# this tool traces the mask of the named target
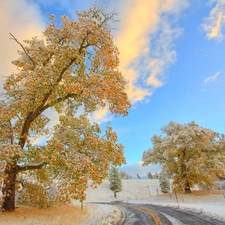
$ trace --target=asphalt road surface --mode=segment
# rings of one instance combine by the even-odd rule
[[[182,224],[189,225],[225,225],[225,222],[209,217],[204,214],[200,213],[196,213],[184,210],[169,207],[152,205],[136,204],[118,203],[114,204],[121,210],[122,215],[121,220],[116,225],[150,225],[148,224],[157,225],[184,225]]]

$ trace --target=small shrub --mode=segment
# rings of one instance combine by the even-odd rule
[[[42,208],[46,208],[53,204],[53,202],[48,197],[48,193],[45,188],[40,185],[36,183],[28,183],[30,182],[23,184],[23,188],[21,188],[18,192],[17,204],[25,206],[36,207]]]
[[[168,177],[167,174],[166,174],[162,172],[162,174],[161,172],[159,178],[159,182],[161,189],[161,191],[164,193],[168,193],[170,190],[170,182]]]

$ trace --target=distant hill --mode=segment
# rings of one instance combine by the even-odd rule
[[[117,200],[123,200],[140,199],[149,197],[150,195],[153,196],[157,195],[157,189],[159,194],[161,194],[159,183],[159,179],[131,179],[127,180],[122,180],[123,186],[123,191],[118,193],[117,194]],[[99,188],[93,189],[89,188],[86,192],[87,196],[86,202],[107,202],[114,201],[115,199],[113,195],[113,192],[110,190],[109,185],[110,184],[108,180],[104,180],[102,184],[97,187]]]

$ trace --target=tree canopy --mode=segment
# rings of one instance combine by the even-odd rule
[[[119,52],[113,41],[110,24],[115,22],[117,14],[113,11],[108,13],[98,5],[95,5],[87,11],[77,12],[77,19],[70,19],[66,16],[61,16],[61,25],[56,24],[55,16],[51,14],[51,20],[44,32],[42,40],[35,37],[22,43],[12,34],[10,34],[12,40],[16,42],[21,49],[18,58],[12,62],[17,67],[17,71],[8,77],[4,84],[5,93],[0,102],[0,167],[2,180],[1,184],[3,195],[3,210],[15,210],[15,185],[19,173],[25,173],[27,177],[31,176],[40,177],[39,182],[48,185],[56,178],[63,184],[57,186],[63,198],[67,200],[72,197],[83,200],[85,196],[84,192],[88,184],[88,179],[92,179],[95,184],[99,184],[106,175],[110,164],[120,165],[125,162],[122,145],[116,144],[117,136],[108,125],[104,135],[97,123],[92,124],[86,115],[107,106],[111,113],[121,115],[127,115],[130,104],[126,92],[126,81],[119,70]],[[52,119],[45,112],[50,109],[59,115],[58,123],[53,130],[49,129],[49,123]],[[42,145],[34,145],[33,139],[41,136],[49,137],[47,143]],[[83,111],[83,115],[77,116]]]
[[[147,165],[151,163],[158,163],[162,165],[165,172],[173,177],[173,188],[176,190],[185,189],[186,192],[190,192],[190,188],[197,184],[203,187],[206,186],[213,186],[215,183],[215,177],[224,176],[225,172],[225,153],[224,155],[225,141],[224,136],[209,129],[201,127],[194,122],[183,124],[171,122],[168,125],[162,128],[162,135],[153,135],[152,140],[153,148],[148,150],[143,153],[143,165]]]

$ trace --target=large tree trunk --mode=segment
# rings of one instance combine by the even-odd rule
[[[6,167],[4,172],[5,172],[6,177],[4,180],[4,186],[2,190],[3,196],[3,202],[2,207],[3,211],[11,211],[15,210],[15,191],[16,191],[15,187],[16,181],[16,177],[19,172],[30,170],[34,170],[43,168],[44,165],[46,165],[46,163],[40,163],[42,164],[38,164],[19,166],[17,164],[11,165],[9,163]]]
[[[117,198],[117,194],[116,193],[118,192],[114,192],[114,198],[116,199]]]
[[[2,209],[5,211],[11,211],[15,210],[15,188],[16,176],[18,172],[18,166],[16,165],[7,165],[5,171],[6,177],[4,180],[4,186],[2,190],[3,194],[3,202]]]
[[[192,193],[189,183],[190,182],[186,182],[185,190],[185,194]]]

